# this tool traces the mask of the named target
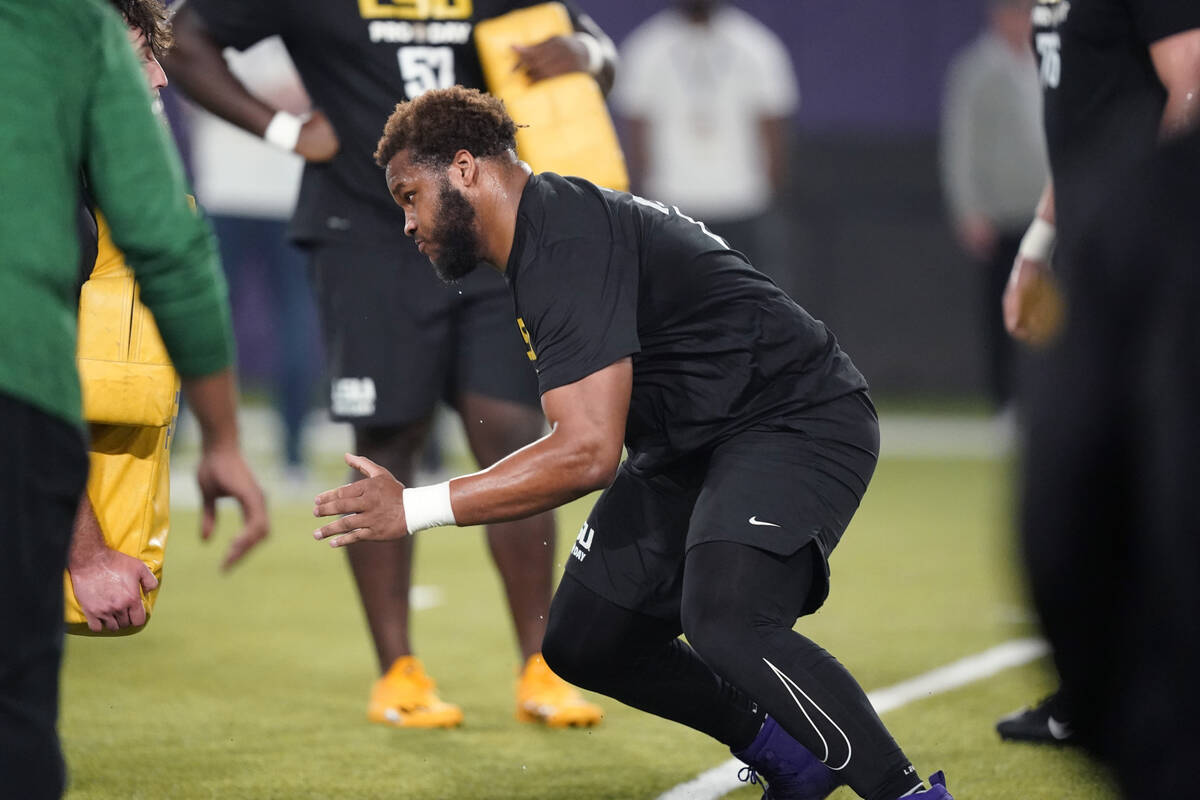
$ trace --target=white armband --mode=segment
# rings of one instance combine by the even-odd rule
[[[1040,217],[1035,217],[1021,241],[1018,252],[1021,257],[1029,260],[1050,263],[1056,240],[1056,226]]]
[[[597,76],[603,68],[605,59],[604,49],[600,42],[592,35],[585,32],[576,32],[573,37],[584,46],[587,52],[588,63],[587,66],[587,72],[593,76]]]
[[[263,134],[263,139],[276,147],[288,151],[294,151],[299,139],[302,127],[304,123],[304,118],[281,110],[274,115]]]
[[[446,525],[457,525],[451,505],[449,480],[435,485],[415,488],[405,488],[402,493],[402,499],[408,531],[412,534],[425,529]]]

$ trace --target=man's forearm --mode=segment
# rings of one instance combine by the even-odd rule
[[[203,447],[206,451],[237,449],[239,437],[237,419],[236,388],[232,367],[204,377],[183,379],[183,391],[200,427]]]
[[[218,43],[214,40],[198,14],[185,4],[178,13],[173,22],[175,45],[162,61],[164,67],[171,81],[182,87],[190,99],[211,112],[257,136],[263,136],[276,111],[257,98],[246,89],[228,67]]]
[[[592,73],[605,96],[610,92],[614,83],[617,57],[617,51],[612,41],[598,24],[587,15],[582,15],[576,27],[578,32],[592,37],[596,42],[601,59],[599,69]]]
[[[94,556],[107,547],[99,522],[86,491],[81,496],[74,523],[68,561],[68,568],[75,568],[90,563]]]
[[[1055,197],[1053,185],[1053,181],[1047,181],[1037,204],[1035,213],[1037,217],[1050,224],[1056,224]]]
[[[1176,136],[1200,126],[1200,28],[1195,28],[1166,37],[1151,44],[1149,50],[1157,76],[1167,91],[1167,97],[1160,123],[1160,133],[1165,139]]]
[[[784,117],[762,117],[759,121],[759,131],[766,156],[767,175],[770,181],[773,195],[777,200],[786,193],[788,177],[788,165],[787,160],[789,145],[789,119]]]

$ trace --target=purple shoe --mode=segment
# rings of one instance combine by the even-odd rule
[[[766,783],[761,800],[823,800],[843,783],[837,775],[779,726],[771,717],[767,717],[755,740],[746,748],[733,754],[748,765],[739,774],[739,779],[758,785],[761,777]],[[940,795],[928,795],[932,800]]]
[[[951,795],[946,787],[944,772],[938,771],[929,777],[928,781],[931,788],[906,796],[912,800],[953,800],[953,796]]]

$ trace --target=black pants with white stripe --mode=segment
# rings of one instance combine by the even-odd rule
[[[792,629],[804,608],[823,562],[811,543],[790,556],[780,556],[737,542],[708,542],[689,549],[684,566],[680,621],[676,622],[631,611],[604,599],[567,574],[554,599],[543,649],[547,663],[567,681],[701,731],[740,751],[753,741],[765,712],[838,773],[860,796],[874,800],[893,800],[914,786],[912,767],[871,706],[860,686],[838,661],[812,641]],[[677,638],[682,631],[689,643]]]

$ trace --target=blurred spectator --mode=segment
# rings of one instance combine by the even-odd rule
[[[319,346],[314,306],[305,275],[306,262],[301,252],[286,239],[287,222],[294,210],[304,159],[282,151],[195,106],[189,106],[191,152],[197,198],[213,220],[228,280],[242,352],[269,354],[272,401],[278,411],[282,429],[281,451],[289,477],[297,479],[304,475],[303,428],[313,398],[319,360],[311,355]],[[310,104],[282,41],[274,36],[243,52],[230,50],[225,54],[233,73],[257,95],[293,113],[302,113]],[[257,315],[268,310],[269,320],[259,321]],[[265,344],[251,346],[265,337]]]
[[[768,27],[732,4],[716,0],[677,0],[676,7],[654,15],[631,33],[621,48],[622,69],[613,90],[614,105],[627,122],[626,154],[635,190],[672,205],[702,221],[770,274],[780,228],[770,212],[786,185],[789,123],[798,106],[799,96],[792,63],[782,42]],[[793,288],[787,275],[778,277],[785,289]]]
[[[1005,331],[999,300],[1023,235],[1031,219],[1031,211],[1047,178],[1048,170],[1041,124],[1041,103],[1036,64],[1031,45],[1031,13],[1034,0],[988,0],[988,25],[974,42],[958,54],[950,68],[943,105],[940,157],[943,186],[960,245],[983,269],[981,318],[987,359],[990,397],[997,408],[1002,409],[1012,401],[1015,346]]]

